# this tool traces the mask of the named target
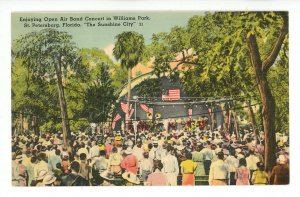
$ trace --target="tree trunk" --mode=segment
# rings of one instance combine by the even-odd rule
[[[234,127],[237,141],[238,139],[239,141],[239,132],[237,120],[236,116],[236,112],[233,110],[232,109],[232,113],[234,121]]]
[[[128,71],[128,79],[127,94],[127,110],[125,124],[126,131],[130,130],[129,129],[129,122],[130,116],[129,118],[130,112],[130,106],[131,90],[131,77],[132,73],[131,70],[132,70],[129,66]]]
[[[24,123],[23,112],[21,112],[20,115],[20,134],[24,134]]]
[[[266,73],[263,69],[262,63],[256,39],[254,35],[250,34],[247,39],[247,42],[250,53],[251,63],[254,68],[255,75],[258,86],[259,91],[262,104],[262,113],[263,123],[265,135],[265,156],[264,160],[266,169],[271,170],[276,164],[276,151],[275,128],[275,101],[272,95],[270,88],[268,84]]]
[[[253,131],[255,136],[257,136],[258,132],[257,134],[257,124],[255,118],[255,117],[251,104],[251,100],[249,100],[248,102],[247,100],[248,112],[252,128]]]
[[[57,83],[58,89],[59,98],[61,113],[62,124],[63,136],[63,143],[65,147],[69,147],[69,143],[70,131],[69,123],[67,111],[67,106],[65,98],[63,85],[62,80],[61,65],[55,65],[57,79]]]

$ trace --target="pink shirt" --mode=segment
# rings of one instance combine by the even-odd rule
[[[123,159],[121,163],[121,167],[127,171],[130,172],[134,173],[136,176],[138,169],[138,162],[136,156],[132,155],[129,155],[127,156]]]
[[[153,173],[152,173],[149,175],[148,176],[147,182],[150,182],[151,184],[151,186],[166,186],[167,184],[167,178],[165,174],[157,170]]]

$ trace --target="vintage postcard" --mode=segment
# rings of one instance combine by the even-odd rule
[[[104,11],[100,12],[11,12],[11,88],[12,114],[11,137],[12,169],[11,182],[13,186],[35,187],[40,186],[163,186],[268,185],[286,185],[290,183],[289,174],[289,11],[246,12],[242,11]]]

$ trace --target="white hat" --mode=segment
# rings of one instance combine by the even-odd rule
[[[48,173],[49,172],[45,170],[41,170],[38,175],[37,180],[43,180],[44,178]]]
[[[136,184],[140,184],[140,181],[136,175],[131,172],[126,172],[122,174],[122,177],[126,180],[132,183]]]
[[[286,163],[286,159],[284,155],[279,155],[279,156],[278,160],[279,164],[285,164]]]
[[[56,177],[55,176],[51,174],[47,174],[44,178],[43,180],[43,184],[46,184],[44,185],[49,184],[50,184],[54,182],[56,179]]]
[[[101,173],[100,174],[101,177],[107,180],[114,180],[114,174],[111,172],[107,170],[106,170]]]
[[[176,149],[180,151],[184,149],[185,147],[182,145],[180,145],[175,148],[178,148]]]
[[[128,147],[124,152],[129,155],[130,153],[131,155],[133,151],[131,147]]]

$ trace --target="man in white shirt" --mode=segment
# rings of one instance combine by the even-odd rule
[[[144,156],[143,155],[144,151],[142,147],[142,143],[140,139],[137,139],[137,143],[133,148],[133,152],[132,154],[136,156],[138,160],[139,164],[141,164],[139,163],[143,160]]]
[[[209,180],[209,185],[227,185],[227,183],[229,175],[229,171],[228,166],[224,161],[224,154],[221,150],[221,152],[218,152],[217,155],[218,159],[212,163],[210,167]]]
[[[92,141],[92,145],[90,146],[92,146],[90,150],[90,158],[98,157],[99,155],[100,150],[98,146],[96,145],[96,141]]]
[[[210,168],[211,163],[214,156],[214,154],[210,147],[210,143],[211,142],[207,141],[207,144],[205,148],[204,149],[203,148],[201,152],[203,155],[204,160],[204,164],[205,174],[207,175],[209,174]]]
[[[235,174],[239,164],[239,160],[235,157],[235,152],[236,151],[232,150],[231,149],[230,154],[225,160],[225,162],[228,166],[230,175],[229,180],[229,185],[236,185]]]
[[[177,159],[174,155],[174,151],[172,147],[170,146],[168,146],[167,149],[167,155],[161,159],[163,166],[162,172],[166,174],[167,178],[168,185],[172,186],[176,186],[177,184],[177,177],[179,173],[179,168]]]
[[[153,171],[153,161],[149,158],[149,154],[148,152],[144,152],[143,154],[143,158],[139,166],[140,166],[139,169],[139,174],[141,175],[144,182],[147,181],[148,177],[148,175],[152,173]]]

